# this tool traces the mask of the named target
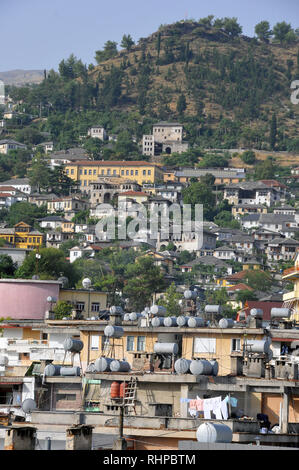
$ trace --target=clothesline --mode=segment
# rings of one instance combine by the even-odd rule
[[[211,414],[212,413],[215,415],[216,419],[228,419],[228,414],[227,407],[229,403],[232,407],[236,407],[238,400],[235,398],[227,395],[223,400],[221,396],[211,398],[207,399],[200,399],[197,395],[196,399],[181,398],[180,401],[182,403],[189,403],[189,414],[194,417],[197,417],[200,412],[203,412],[204,419],[212,419]]]

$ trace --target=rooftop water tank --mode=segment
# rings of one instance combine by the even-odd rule
[[[80,376],[81,370],[80,372],[80,367],[61,367],[60,370],[60,376]]]
[[[181,327],[189,325],[188,324],[189,317],[182,315],[181,315],[176,318],[176,320],[177,326]]]
[[[8,363],[8,357],[3,355],[0,355],[0,366],[2,366],[2,367],[7,365]]]
[[[64,341],[63,346],[65,350],[71,352],[76,353],[80,352],[83,348],[83,346],[84,346],[82,341],[70,338],[66,338]]]
[[[156,342],[154,345],[154,352],[158,354],[170,354],[177,355],[178,351],[178,344],[176,343],[164,343]]]
[[[266,353],[266,355],[269,351],[270,346],[270,342],[267,340],[247,340],[247,345],[246,347],[247,351],[257,353]]]
[[[110,366],[111,362],[115,359],[104,357],[100,357],[96,359],[94,364],[96,372],[105,372],[110,371]]]
[[[129,313],[125,313],[123,317],[123,321],[130,321],[130,314]]]
[[[160,305],[154,305],[150,308],[150,312],[155,315],[164,316],[166,315],[167,311],[165,307]]]
[[[123,336],[124,332],[123,328],[118,326],[107,325],[104,330],[104,335],[107,337],[120,338]]]
[[[129,315],[130,322],[131,321],[135,321],[142,316],[140,315],[142,314],[135,312],[131,312]]]
[[[203,359],[199,360],[193,360],[190,365],[190,370],[193,375],[212,375],[213,368],[212,364],[208,361]]]
[[[259,318],[262,319],[263,317],[263,310],[261,309],[254,308],[250,310],[250,315],[255,318]]]
[[[179,358],[181,359],[176,360],[174,366],[175,370],[177,373],[178,374],[186,374],[189,370],[191,362],[191,360],[188,360],[184,358]]]
[[[113,372],[129,372],[130,370],[130,365],[129,363],[125,361],[113,360],[110,364],[110,370]]]
[[[220,314],[222,312],[222,308],[221,305],[206,305],[205,308],[205,313],[215,313]]]
[[[172,327],[177,326],[177,320],[176,322],[177,318],[175,317],[169,317],[169,316],[164,318],[164,326],[167,327]]]
[[[218,324],[219,328],[223,329],[226,328],[232,328],[234,325],[234,320],[230,318],[223,318],[219,320]]]
[[[291,313],[291,310],[287,308],[272,308],[271,311],[271,318],[289,318]]]
[[[123,314],[123,310],[121,306],[111,306],[110,311],[110,313],[116,315],[114,314],[119,314],[119,315]]]
[[[190,317],[188,320],[188,326],[191,328],[200,327],[204,327],[205,322],[204,322],[203,318],[199,317]]]
[[[184,298],[188,300],[189,300],[193,299],[192,300],[196,299],[197,295],[197,292],[195,291],[187,290],[185,291],[184,292]]]
[[[151,324],[153,327],[157,327],[164,326],[164,317],[155,317],[151,319]]]
[[[60,375],[60,371],[61,365],[49,364],[45,367],[44,371],[44,375],[47,376],[51,377],[52,376],[56,376]]]
[[[212,361],[208,361],[211,363],[212,367],[212,374],[213,376],[217,376],[218,375],[219,367],[218,362],[215,360],[210,360]]]
[[[228,443],[232,442],[232,431],[230,427],[224,424],[216,423],[202,423],[198,428],[196,433],[197,441],[204,443]]]

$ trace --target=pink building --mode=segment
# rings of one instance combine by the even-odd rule
[[[22,319],[43,320],[45,316],[46,311],[48,311],[51,305],[48,299],[50,297],[57,300],[59,296],[59,290],[61,285],[59,281],[49,280],[14,279],[0,279],[0,317],[15,319]]]

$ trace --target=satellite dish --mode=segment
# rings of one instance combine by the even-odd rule
[[[88,278],[84,278],[82,282],[83,287],[86,289],[90,288],[91,284],[91,280]]]
[[[36,402],[33,399],[29,398],[27,399],[25,399],[22,403],[22,409],[24,412],[25,413],[29,413],[37,408]]]
[[[62,276],[58,278],[58,280],[62,285],[62,287],[66,287],[68,286],[68,282],[69,282],[68,278],[64,276]]]

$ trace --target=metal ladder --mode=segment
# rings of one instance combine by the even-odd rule
[[[135,406],[136,402],[137,382],[137,378],[135,377],[131,377],[129,381],[127,382],[127,386],[125,389],[125,391],[123,399],[123,406],[127,408],[133,408],[134,410],[135,416],[136,414],[136,410]]]

